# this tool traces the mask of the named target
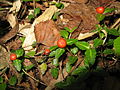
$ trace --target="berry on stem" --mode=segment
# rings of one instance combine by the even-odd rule
[[[104,7],[97,7],[96,10],[96,12],[102,14],[104,11],[105,10]]]
[[[48,55],[50,53],[50,49],[46,49],[45,48],[44,55]]]
[[[11,53],[10,56],[10,60],[16,60],[17,59],[17,55],[15,53]]]
[[[62,38],[58,40],[57,43],[58,47],[62,48],[66,47],[67,43],[65,39],[63,38]]]

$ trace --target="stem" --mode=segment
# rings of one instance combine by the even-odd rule
[[[120,17],[119,19],[109,28],[114,28],[119,22],[120,24]]]
[[[42,82],[41,82],[33,77],[34,76],[29,75],[23,68],[22,71],[31,78],[37,82],[39,82],[44,85],[46,85]]]

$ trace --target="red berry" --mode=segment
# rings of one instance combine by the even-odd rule
[[[48,55],[50,53],[50,49],[46,49],[45,48],[44,55]]]
[[[96,12],[102,14],[104,11],[104,7],[98,7],[97,9],[96,7]]]
[[[65,39],[63,38],[62,38],[58,40],[57,43],[58,47],[62,48],[66,47],[67,43]]]
[[[15,53],[11,53],[10,56],[10,60],[16,60],[17,56]]]

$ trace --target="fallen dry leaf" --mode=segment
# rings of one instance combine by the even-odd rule
[[[32,46],[31,46],[34,42],[35,40],[36,42],[34,31],[34,26],[39,23],[43,21],[50,20],[55,12],[59,11],[58,10],[55,6],[51,6],[47,9],[46,9],[44,13],[37,18],[35,20],[30,28],[28,28],[27,33],[27,35],[23,44],[22,47],[24,47],[24,50],[31,50],[32,48]],[[25,28],[25,30],[26,30],[26,29]],[[22,31],[23,31],[23,30],[22,29]]]
[[[42,22],[36,25],[35,28],[35,35],[37,43],[41,43],[49,47],[52,46],[56,45],[57,40],[61,37],[60,36],[59,32],[56,27],[55,23],[51,20],[47,20],[49,21]]]
[[[63,22],[62,20],[58,20],[58,21],[57,23],[60,29],[64,27],[67,27],[71,29],[75,27],[78,27],[77,31],[76,29],[72,36],[72,38],[74,38],[78,37],[78,35],[80,32],[83,33],[89,32],[93,30],[94,28],[95,30],[95,25],[99,23],[98,22],[96,19],[96,15],[95,11],[96,13],[95,9],[89,7],[85,4],[83,3],[79,3],[81,4],[71,4],[67,7],[65,9],[61,10],[61,13],[63,13],[63,19],[69,20],[66,22],[68,23]]]

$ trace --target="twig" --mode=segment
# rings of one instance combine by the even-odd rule
[[[42,82],[41,82],[33,77],[34,76],[29,75],[23,68],[22,71],[31,78],[37,82],[42,83],[40,84],[46,85]]]
[[[119,22],[120,24],[120,17],[119,19],[109,28],[114,28]]]
[[[118,60],[113,57],[112,59],[115,61],[110,65],[107,67],[110,67],[116,64],[117,61]]]

